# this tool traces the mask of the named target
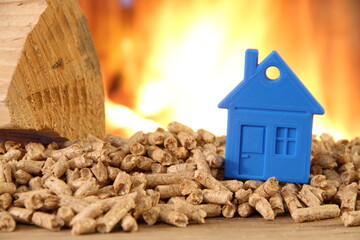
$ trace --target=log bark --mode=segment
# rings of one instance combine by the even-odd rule
[[[59,136],[71,139],[77,139],[91,134],[102,138],[105,131],[104,96],[100,70],[95,49],[86,20],[76,0],[1,0],[0,5],[0,139],[11,136],[19,138],[37,132],[39,136],[46,135],[51,137]]]

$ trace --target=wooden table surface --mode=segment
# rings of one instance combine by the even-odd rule
[[[203,240],[220,239],[225,240],[244,239],[248,240],[255,239],[265,239],[269,240],[276,239],[283,239],[290,240],[297,239],[338,240],[342,239],[351,240],[360,240],[360,227],[344,227],[339,218],[305,223],[294,223],[290,217],[286,216],[277,217],[274,221],[266,221],[258,216],[247,218],[236,218],[230,219],[220,218],[206,219],[206,224],[191,224],[184,228],[175,227],[164,224],[157,224],[153,226],[148,226],[140,223],[138,232],[132,233],[127,233],[119,231],[107,234],[96,234],[77,236],[72,236],[69,230],[63,230],[60,232],[53,232],[32,226],[18,225],[16,232],[6,233],[0,233],[0,240],[6,240],[23,239],[27,240],[82,239],[99,239],[103,240],[112,239],[123,239],[130,240],[134,239],[149,240],[163,240],[161,239],[172,240],[183,239],[190,240],[194,239],[199,240]]]

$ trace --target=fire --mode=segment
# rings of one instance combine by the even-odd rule
[[[226,111],[217,108],[217,103],[243,79],[244,53],[247,48],[258,48],[260,53],[260,61],[273,50],[277,50],[310,91],[325,108],[326,115],[315,117],[313,131],[316,135],[327,131],[337,139],[360,136],[360,100],[359,96],[360,84],[356,79],[359,62],[359,53],[351,50],[358,42],[359,28],[354,17],[357,13],[351,2],[347,1],[332,2],[322,14],[317,14],[322,5],[316,1],[226,1],[139,1],[107,1],[107,4],[100,4],[95,0],[90,1],[80,0],[81,4],[89,21],[102,68],[108,98],[106,104],[108,131],[113,132],[117,129],[127,129],[121,134],[127,136],[138,130],[150,131],[159,126],[165,126],[171,121],[175,120],[190,126],[195,129],[204,128],[220,135],[226,133]]]
[[[120,135],[129,136],[131,135],[141,126],[141,130],[145,132],[151,132],[156,130],[160,125],[153,121],[145,119],[140,116],[130,109],[125,106],[115,103],[108,99],[105,103],[107,127],[107,132],[109,132]]]

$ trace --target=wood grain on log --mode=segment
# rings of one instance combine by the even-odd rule
[[[95,49],[86,20],[80,9],[76,0],[1,0],[0,5],[0,129],[0,139],[7,129],[11,129],[12,133],[16,134],[16,129],[21,129],[23,135],[25,129],[29,129],[47,132],[51,130],[56,134],[71,139],[76,139],[84,137],[89,133],[101,138],[105,132],[104,96],[100,70]]]

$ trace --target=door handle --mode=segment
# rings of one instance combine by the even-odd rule
[[[241,154],[241,158],[244,159],[249,158],[251,156],[248,154]]]

